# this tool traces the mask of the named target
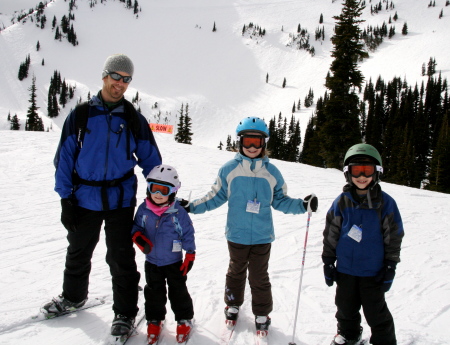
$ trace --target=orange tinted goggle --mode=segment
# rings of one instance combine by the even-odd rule
[[[171,194],[172,194],[172,192],[176,191],[176,188],[172,186],[167,185],[153,182],[153,181],[149,182],[148,183],[148,189],[151,194],[154,194],[159,193],[163,196],[167,196]]]
[[[265,144],[265,138],[261,136],[257,135],[244,135],[242,136],[241,137],[241,144],[244,148],[248,149],[252,147],[252,146],[257,149],[262,148]]]
[[[362,176],[367,177],[371,177],[375,174],[376,170],[376,169],[375,165],[368,165],[358,164],[352,165],[351,163],[348,167],[349,174],[353,177],[357,178],[358,177]]]

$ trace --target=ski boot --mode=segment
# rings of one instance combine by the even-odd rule
[[[239,310],[239,306],[226,306],[224,311],[226,319],[226,325],[230,327],[234,326],[236,324],[238,316]]]
[[[270,323],[271,325],[271,320],[269,316],[255,316],[255,323],[257,334],[258,336],[262,337],[266,337],[268,334],[268,330]]]
[[[192,320],[189,320],[184,319],[177,321],[176,338],[176,339],[178,343],[182,343],[186,341],[189,337],[193,326],[192,324]]]
[[[73,311],[79,308],[83,307],[87,300],[87,298],[80,302],[76,303],[70,301],[63,297],[63,295],[62,294],[57,297],[52,299],[52,301],[46,304],[42,307],[42,311],[48,316],[52,316],[67,312],[68,311]]]
[[[331,344],[332,345],[356,345],[360,344],[361,340],[362,333],[363,329],[364,328],[360,327],[360,331],[356,339],[348,339],[344,336],[346,335],[341,334],[339,330],[338,331]]]
[[[116,314],[111,327],[111,335],[114,336],[119,337],[126,336],[130,335],[134,328],[134,323],[135,319],[120,314]]]
[[[164,324],[161,320],[152,320],[147,322],[147,343],[149,344],[153,344],[157,343]]]

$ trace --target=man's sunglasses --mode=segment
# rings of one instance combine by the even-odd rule
[[[178,188],[173,186],[155,182],[151,181],[147,183],[148,185],[148,191],[152,194],[160,193],[163,196],[168,196],[178,190]]]
[[[105,72],[113,79],[117,81],[120,81],[122,78],[124,83],[130,83],[132,81],[132,77],[130,76],[123,76],[118,73],[114,72],[110,72],[106,70]]]
[[[265,146],[266,140],[267,139],[262,136],[258,135],[243,135],[241,136],[240,137],[240,143],[244,148],[248,149],[252,147],[256,149],[259,149]]]
[[[348,166],[344,167],[344,173],[347,172],[353,177],[356,178],[363,176],[368,178],[374,176],[376,172],[378,172],[383,173],[383,169],[381,166],[372,164],[356,163],[350,163]]]

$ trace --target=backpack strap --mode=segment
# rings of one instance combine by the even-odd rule
[[[88,102],[84,102],[79,104],[75,107],[75,115],[77,139],[77,141],[79,149],[81,149],[83,144],[84,137],[86,132],[90,133],[90,131],[87,127],[88,118],[89,114],[89,106]]]
[[[136,138],[141,128],[141,125],[138,114],[133,104],[124,98],[123,101],[124,107],[125,119],[127,122],[127,126],[129,130],[127,130],[127,159],[130,160],[131,158],[130,145],[130,130],[133,135]],[[88,118],[89,116],[89,102],[84,102],[79,104],[75,107],[76,117],[76,125],[77,141],[79,149],[82,149],[84,137],[86,132],[90,133],[90,131],[87,127]]]

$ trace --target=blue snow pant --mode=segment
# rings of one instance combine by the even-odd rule
[[[114,302],[113,307],[114,312],[129,317],[136,317],[138,310],[137,304],[138,298],[138,286],[140,277],[135,260],[135,253],[131,237],[131,230],[133,223],[134,207],[129,207],[106,211],[94,211],[77,207],[77,232],[68,232],[67,238],[69,245],[67,249],[63,287],[63,296],[73,302],[79,302],[87,298],[88,294],[89,277],[91,269],[91,261],[94,250],[99,240],[101,228],[104,221],[105,237],[107,250],[106,261],[109,266],[112,279],[113,298]]]

